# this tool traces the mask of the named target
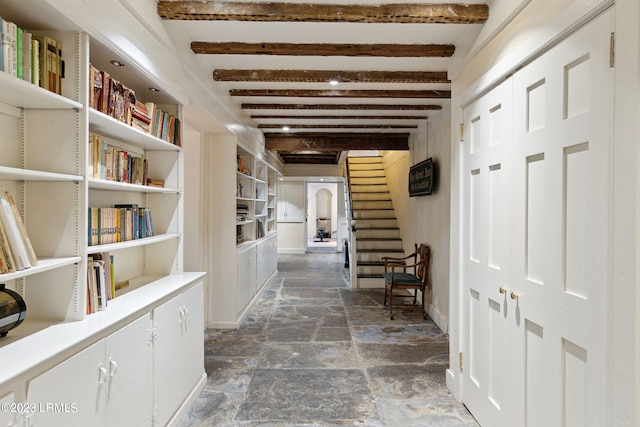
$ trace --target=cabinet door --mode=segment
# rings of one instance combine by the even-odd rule
[[[151,341],[151,315],[148,313],[106,338],[106,358],[108,375],[109,379],[106,387],[107,411],[107,425],[112,426],[122,426],[126,425],[145,426],[152,426],[153,402],[153,387],[152,383],[153,375],[153,349]]]
[[[304,188],[302,185],[283,185],[278,187],[277,213],[279,222],[303,222],[305,217]]]
[[[256,290],[259,290],[263,285],[268,277],[267,270],[268,272],[268,257],[269,241],[265,241],[258,242],[257,247],[257,269]]]
[[[15,412],[4,410],[0,410],[0,427],[11,426],[16,426]],[[0,405],[7,404],[15,403],[14,393],[10,393],[1,399],[0,400]]]
[[[153,351],[154,357],[154,396],[156,415],[156,425],[165,426],[173,416],[176,411],[196,384],[199,378],[204,372],[204,340],[203,331],[204,327],[203,308],[203,284],[199,283],[184,293],[179,295],[155,309],[153,313],[154,324],[156,328],[156,338]]]
[[[237,313],[241,312],[256,293],[257,267],[257,253],[256,246],[252,246],[252,247],[238,253],[237,264],[237,292],[238,296],[237,305]]]
[[[32,380],[28,383],[27,402],[39,405],[39,409],[29,415],[31,421],[26,425],[49,427],[47,426],[84,427],[88,426],[97,427],[106,425],[105,406],[105,391],[107,384],[107,367],[105,359],[105,341],[101,340]]]

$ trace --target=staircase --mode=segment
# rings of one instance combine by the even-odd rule
[[[357,288],[377,288],[384,287],[383,275],[384,267],[381,257],[385,256],[398,257],[403,256],[402,242],[385,176],[381,157],[349,157],[348,162],[348,172],[352,215],[356,222],[356,263],[358,283]]]

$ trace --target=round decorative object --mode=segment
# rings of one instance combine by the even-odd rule
[[[6,336],[8,332],[21,324],[26,315],[26,303],[20,295],[14,291],[9,289],[6,289],[5,284],[0,284],[0,337]]]

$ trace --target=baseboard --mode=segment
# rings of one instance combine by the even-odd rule
[[[428,310],[428,315],[434,322],[444,333],[448,333],[448,321],[433,305],[429,305]]]
[[[207,324],[207,328],[214,329],[237,329],[239,326],[239,322],[217,322],[213,321],[215,322],[208,322]]]
[[[277,252],[279,256],[281,254],[287,255],[291,254],[298,255],[304,255],[307,251],[303,248],[278,248]]]
[[[207,375],[204,371],[202,375],[194,387],[178,409],[174,415],[167,424],[167,426],[172,427],[178,426],[183,418],[188,412],[191,407],[193,402],[199,395],[202,390],[205,386],[207,382]]]

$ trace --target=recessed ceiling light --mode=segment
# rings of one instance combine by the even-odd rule
[[[111,60],[110,63],[115,66],[119,67],[123,67],[125,64],[117,60]]]
[[[330,81],[329,79],[329,84],[334,86],[339,84],[339,81],[336,79],[331,79]]]
[[[148,89],[152,92],[158,92],[161,90],[159,89],[154,87],[151,87]]]
[[[282,130],[286,132],[290,130],[289,126],[284,126],[283,125]]]

